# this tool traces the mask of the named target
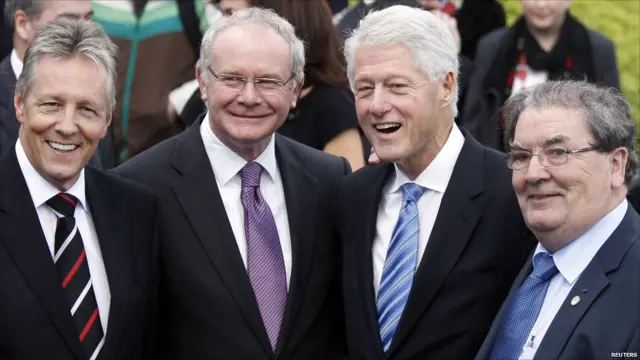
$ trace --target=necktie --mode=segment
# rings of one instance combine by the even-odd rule
[[[287,291],[286,275],[283,256],[275,221],[268,205],[262,196],[260,190],[260,179],[263,168],[259,163],[250,162],[241,169],[242,188],[241,193],[241,200],[244,210],[244,225],[247,244],[247,267],[249,277],[259,308],[262,319],[272,347],[275,352],[286,303]]]
[[[426,189],[413,183],[407,183],[402,186],[403,199],[399,217],[394,229],[385,260],[377,300],[377,308],[381,339],[385,353],[389,348],[409,296],[417,264],[419,229],[419,222],[417,202]]]
[[[531,331],[540,311],[549,285],[549,281],[558,271],[553,260],[553,257],[547,253],[537,253],[533,260],[534,270],[525,281],[509,303],[498,331],[490,359],[493,360],[514,360],[519,358],[522,352],[527,337]]]
[[[94,292],[83,242],[74,217],[74,213],[78,198],[66,193],[60,193],[50,199],[46,203],[56,214],[58,218],[55,232],[54,261],[62,282],[62,286],[67,297],[73,319],[78,330],[79,339],[89,359],[94,360],[98,355],[104,343],[104,335]]]

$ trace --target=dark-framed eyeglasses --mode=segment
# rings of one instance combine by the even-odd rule
[[[209,71],[218,81],[231,90],[240,91],[245,87],[248,82],[252,82],[259,93],[267,95],[277,93],[286,87],[286,86],[294,77],[293,73],[286,81],[273,78],[260,78],[250,79],[244,76],[232,74],[217,74],[208,66]]]
[[[552,167],[564,165],[568,162],[569,155],[600,150],[600,146],[592,146],[570,150],[565,148],[556,146],[538,151],[536,154],[526,150],[512,150],[507,153],[506,157],[508,167],[513,170],[520,170],[527,169],[533,156],[538,156],[540,164],[545,167]]]

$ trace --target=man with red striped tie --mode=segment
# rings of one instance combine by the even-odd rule
[[[115,99],[116,48],[100,26],[90,21],[61,17],[42,26],[26,52],[23,70],[16,84],[14,103],[20,128],[15,150],[0,159],[0,295],[0,359],[143,359],[145,334],[144,325],[156,299],[151,294],[155,271],[157,200],[150,192],[137,185],[86,165],[107,132]]]

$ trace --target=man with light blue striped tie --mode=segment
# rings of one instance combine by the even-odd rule
[[[378,292],[377,305],[381,339],[385,352],[389,349],[392,339],[410,293],[415,271],[417,266],[418,243],[419,233],[419,214],[417,206],[417,202],[426,189],[414,183],[408,183],[401,186],[403,198],[401,211],[392,236],[383,269],[382,278]]]
[[[456,114],[458,57],[454,39],[445,22],[426,10],[396,5],[367,15],[345,44],[349,80],[355,95],[356,110],[360,125],[382,163],[364,168],[342,180],[337,190],[335,212],[336,227],[343,244],[343,284],[349,360],[383,360],[471,359],[477,352],[512,282],[533,247],[533,241],[519,212],[504,155],[483,147],[453,121]]]

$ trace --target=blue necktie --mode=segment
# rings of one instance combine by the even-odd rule
[[[381,340],[385,353],[389,348],[409,296],[417,264],[419,229],[419,222],[417,202],[426,189],[413,183],[407,183],[402,186],[403,200],[399,217],[392,235],[384,265],[377,300],[377,306]]]
[[[549,285],[549,281],[558,271],[553,260],[553,257],[547,253],[539,253],[535,255],[533,262],[534,270],[513,297],[507,307],[496,338],[490,359],[493,360],[515,360],[519,358],[521,354],[528,335],[531,331],[541,309]]]

